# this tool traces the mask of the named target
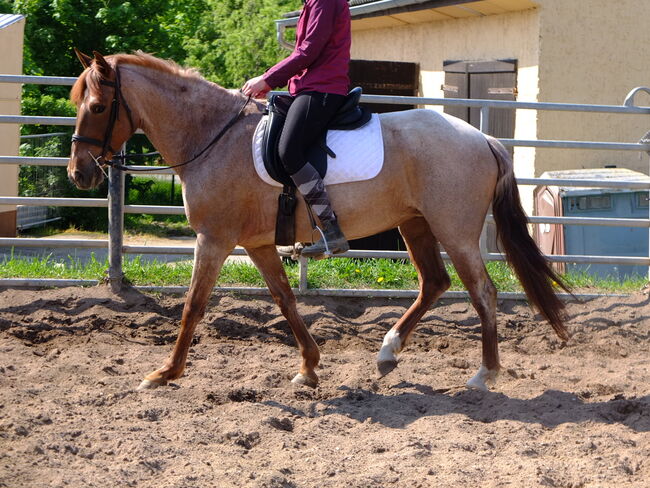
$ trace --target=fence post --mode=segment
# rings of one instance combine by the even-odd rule
[[[298,290],[300,295],[304,295],[307,292],[308,288],[307,274],[308,270],[308,259],[304,257],[300,256],[299,259],[299,286]]]
[[[123,280],[122,261],[123,235],[124,223],[124,199],[125,175],[123,171],[110,168],[109,171],[108,214],[109,226],[109,243],[108,248],[109,258],[108,281],[113,292],[120,292]]]

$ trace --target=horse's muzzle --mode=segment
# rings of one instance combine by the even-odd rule
[[[76,187],[82,190],[87,190],[95,188],[103,182],[104,176],[100,169],[94,166],[81,169],[72,169],[68,168],[68,178]]]

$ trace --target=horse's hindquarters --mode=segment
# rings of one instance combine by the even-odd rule
[[[328,190],[334,210],[346,235],[351,239],[363,237],[391,229],[416,216],[425,216],[438,239],[450,242],[456,240],[477,240],[493,195],[497,176],[497,167],[483,135],[471,126],[457,119],[429,110],[413,110],[380,115],[384,143],[384,164],[380,173],[370,180],[329,186]],[[311,240],[311,230],[304,221],[298,232],[299,240]]]

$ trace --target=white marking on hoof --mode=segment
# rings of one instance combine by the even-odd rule
[[[137,391],[147,390],[150,389],[154,389],[161,385],[158,384],[158,383],[145,379],[140,384],[137,388]]]
[[[378,369],[380,363],[393,363],[397,364],[397,353],[399,353],[402,347],[401,340],[398,333],[391,329],[385,336],[380,350],[377,357]]]
[[[301,373],[298,373],[291,381],[292,383],[307,386],[312,388],[316,388],[318,383],[318,381],[311,378]]]
[[[493,385],[496,381],[498,374],[498,370],[489,370],[482,364],[477,374],[468,381],[465,385],[469,388],[475,389],[483,391],[489,391],[488,384]]]

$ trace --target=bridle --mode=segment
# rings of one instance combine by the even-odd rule
[[[107,126],[105,130],[103,141],[93,138],[88,137],[75,133],[72,136],[72,142],[80,142],[89,144],[101,148],[102,151],[98,157],[91,155],[97,164],[101,164],[100,161],[104,159],[107,166],[112,162],[105,159],[107,151],[115,155],[117,153],[110,145],[115,124],[119,117],[120,105],[123,105],[128,117],[131,129],[135,131],[130,108],[121,91],[121,81],[119,67],[115,68],[116,77],[114,82],[109,80],[101,79],[100,84],[114,88],[113,98],[111,104],[109,117]]]
[[[128,117],[131,130],[135,132],[135,126],[132,119],[132,114],[128,104],[122,93],[119,66],[115,66],[116,77],[114,82],[102,79],[100,83],[114,88],[114,92],[107,126],[102,141],[75,133],[72,136],[72,142],[83,142],[101,148],[103,152],[97,157],[89,153],[98,167],[104,172],[103,166],[108,166],[117,170],[139,172],[157,171],[175,168],[189,164],[195,161],[222,138],[225,134],[237,121],[250,101],[252,96],[248,96],[240,109],[202,150],[187,161],[163,167],[159,166],[147,168],[134,168],[125,165],[126,161],[133,158],[160,155],[156,152],[141,154],[126,154],[122,151],[118,152],[113,149],[110,144],[115,124],[119,117],[120,105],[123,105]],[[107,151],[113,154],[113,159],[109,160],[105,159]]]

